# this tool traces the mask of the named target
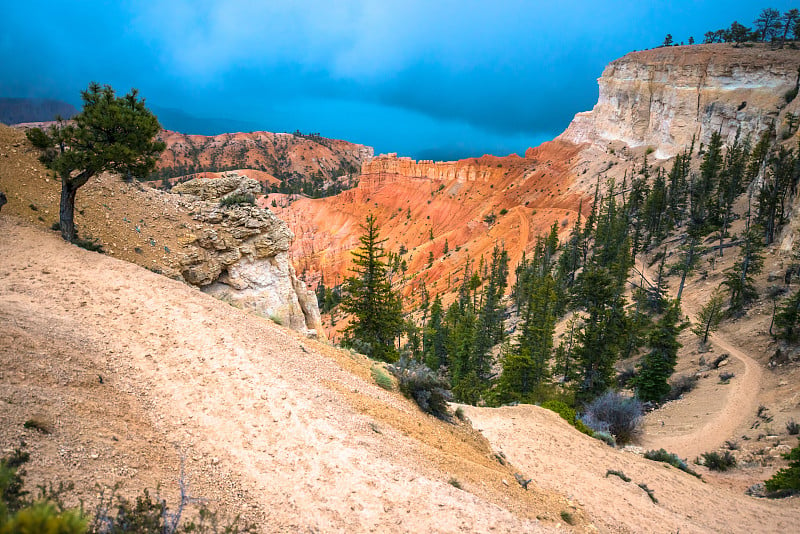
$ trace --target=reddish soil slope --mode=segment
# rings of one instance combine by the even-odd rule
[[[318,136],[309,136],[281,133],[260,132],[223,134],[215,136],[189,135],[164,130],[159,136],[168,146],[159,161],[157,170],[162,177],[173,179],[200,172],[240,169],[249,176],[249,170],[261,171],[273,177],[297,175],[305,177],[319,176],[326,182],[345,179],[357,172],[362,162],[372,155],[372,148],[340,140],[329,139]]]

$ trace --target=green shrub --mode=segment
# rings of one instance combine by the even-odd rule
[[[87,532],[87,522],[77,510],[70,510],[60,511],[52,503],[41,501],[20,510],[5,521],[0,518],[0,534],[83,534]]]
[[[592,435],[595,438],[605,443],[612,448],[616,448],[616,440],[613,435],[608,432],[602,431],[594,431]]]
[[[389,365],[388,369],[398,380],[400,392],[415,401],[422,410],[435,416],[444,419],[449,417],[448,403],[452,398],[448,382],[422,363],[402,357],[396,364]]]
[[[792,419],[790,419],[786,424],[786,429],[788,434],[791,435],[796,435],[800,434],[800,426],[797,422]]]
[[[612,433],[618,443],[626,443],[632,440],[640,425],[642,416],[642,404],[636,397],[627,397],[612,391],[608,391],[590,403],[581,419],[585,425],[594,431],[603,431]]]
[[[14,513],[29,503],[27,499],[28,492],[23,489],[23,483],[24,469],[21,468],[29,459],[29,454],[20,448],[16,448],[9,456],[0,459],[0,526],[5,518],[5,514],[10,513]]]
[[[227,207],[238,205],[255,205],[255,196],[250,193],[239,193],[237,194],[232,194],[221,199],[220,206]]]
[[[562,401],[554,400],[549,400],[541,404],[541,407],[557,413],[562,418],[581,432],[590,436],[593,436],[593,431],[589,428],[579,419],[577,417],[575,410]]]
[[[560,515],[563,521],[570,525],[574,525],[575,521],[573,516],[570,512],[566,511],[562,511],[561,510]]]
[[[737,463],[735,458],[728,449],[722,454],[715,452],[708,452],[701,455],[703,459],[703,465],[712,470],[723,472],[735,467]]]
[[[726,371],[722,371],[721,373],[720,371],[719,377],[720,383],[727,384],[731,379],[735,377],[735,374],[731,372]]]
[[[103,490],[93,517],[85,516],[83,510],[66,510],[61,497],[73,489],[72,485],[59,484],[57,490],[52,486],[40,486],[40,497],[35,503],[23,489],[24,482],[22,465],[29,460],[29,454],[18,448],[10,456],[0,459],[0,534],[173,534],[180,532],[202,534],[223,533],[232,534],[257,532],[254,525],[239,526],[238,518],[228,522],[222,522],[203,503],[198,511],[196,520],[188,520],[181,514],[188,504],[203,501],[190,496],[185,492],[186,484],[181,474],[181,503],[175,511],[168,509],[164,500],[157,496],[153,498],[147,490],[134,501],[130,501],[116,494],[116,486],[108,494]]]
[[[693,374],[679,376],[672,381],[669,394],[667,396],[666,401],[675,400],[679,399],[683,395],[693,390],[696,386],[699,378]]]
[[[384,389],[388,390],[392,390],[394,386],[391,377],[381,368],[377,366],[371,366],[371,374],[373,379],[377,385]]]
[[[765,487],[768,497],[782,497],[800,493],[800,443],[794,448],[788,453],[782,456],[789,460],[789,466],[778,471],[775,475],[765,482]]]
[[[702,477],[689,467],[685,460],[683,460],[673,453],[668,453],[664,448],[657,450],[651,450],[644,453],[644,458],[654,461],[666,463],[700,479]]]

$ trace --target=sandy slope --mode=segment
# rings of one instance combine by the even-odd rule
[[[501,408],[478,408],[464,405],[464,410],[475,426],[513,463],[542,487],[564,492],[585,508],[590,517],[601,530],[609,532],[742,532],[796,532],[800,516],[797,498],[775,501],[754,498],[697,479],[663,463],[652,462],[632,453],[613,449],[572,429],[554,413],[535,406],[521,405]],[[608,470],[622,471],[632,482],[626,482],[615,476],[605,477]],[[644,484],[653,491],[658,503],[652,502],[638,484]]]
[[[581,528],[583,515],[558,494],[534,488],[525,492],[514,482],[512,469],[495,461],[486,442],[467,427],[448,424],[420,414],[415,406],[397,394],[378,389],[369,378],[369,363],[358,357],[303,338],[258,317],[247,315],[196,290],[130,264],[65,244],[56,236],[0,214],[0,426],[0,445],[6,450],[22,437],[31,444],[34,460],[30,470],[34,481],[57,477],[78,481],[79,490],[90,497],[93,480],[109,485],[122,480],[131,491],[160,482],[174,489],[179,455],[184,455],[193,492],[229,512],[242,512],[268,531],[435,531],[537,531],[562,526],[560,511],[571,509]],[[21,427],[33,415],[47,419],[54,432],[46,437]],[[453,477],[464,487],[462,491],[447,483]]]

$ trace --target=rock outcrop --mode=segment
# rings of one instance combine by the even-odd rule
[[[176,186],[171,192],[179,195],[179,202],[200,224],[188,238],[189,250],[181,260],[180,274],[189,283],[216,297],[271,318],[284,325],[313,335],[322,334],[320,315],[315,295],[298,279],[289,259],[288,252],[294,236],[285,223],[268,210],[257,207],[252,201],[253,195],[260,190],[256,180],[230,173],[221,179],[194,179]]]
[[[592,111],[577,114],[561,139],[577,143],[607,144],[616,141],[621,141],[631,147],[652,146],[659,158],[671,157],[691,144],[693,136],[701,143],[707,143],[713,132],[720,131],[726,144],[732,142],[736,135],[755,137],[777,120],[782,111],[797,108],[797,100],[787,105],[786,94],[797,87],[800,51],[787,49],[773,50],[765,45],[738,48],[725,44],[712,44],[661,48],[629,54],[608,64],[599,80],[599,99]]]
[[[501,166],[497,167],[494,160],[483,162],[474,158],[456,161],[450,161],[414,160],[408,157],[398,157],[396,153],[388,153],[369,159],[362,163],[360,181],[366,181],[379,182],[393,177],[422,178],[429,180],[447,181],[454,180],[461,182],[489,182],[503,176],[508,171]],[[510,160],[516,156],[509,156]]]

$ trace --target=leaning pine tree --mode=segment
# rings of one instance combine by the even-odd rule
[[[383,248],[384,240],[379,239],[379,234],[375,217],[369,214],[363,227],[364,233],[360,238],[361,247],[353,252],[353,275],[345,280],[342,307],[345,312],[352,314],[352,320],[344,333],[344,344],[360,351],[373,358],[391,362],[396,361],[399,354],[393,342],[403,326],[401,299],[392,289],[387,274],[388,267],[384,259],[386,255]]]
[[[83,110],[69,122],[60,121],[46,132],[37,128],[30,130],[27,136],[35,146],[44,150],[42,161],[58,173],[62,184],[59,219],[61,234],[65,240],[72,242],[76,239],[74,220],[75,197],[78,189],[94,176],[106,171],[119,173],[127,180],[146,176],[154,167],[158,157],[165,147],[164,142],[153,140],[161,129],[157,118],[147,108],[135,89],[123,97],[117,97],[112,87],[92,82],[81,95],[83,102]]]

